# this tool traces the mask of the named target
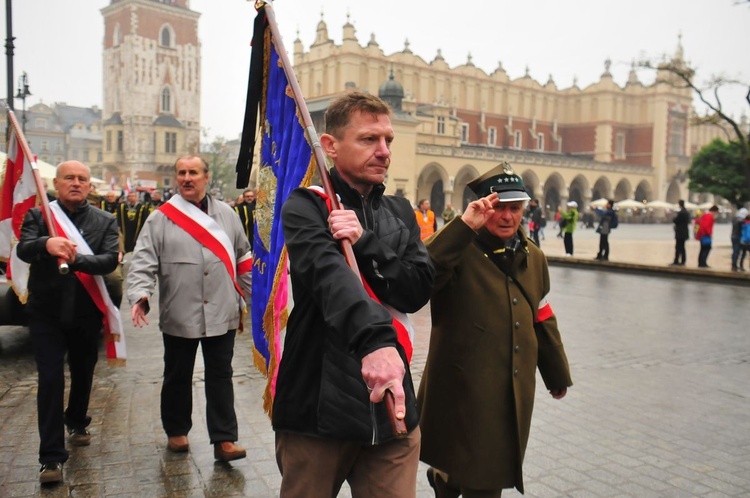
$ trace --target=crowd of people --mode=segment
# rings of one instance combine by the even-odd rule
[[[319,188],[296,188],[283,205],[281,221],[288,252],[294,306],[289,316],[273,401],[272,418],[282,497],[332,497],[348,481],[353,497],[415,497],[418,461],[428,463],[427,478],[437,497],[499,497],[504,488],[524,490],[523,465],[531,425],[537,369],[551,397],[562,400],[573,383],[557,320],[548,297],[552,283],[541,244],[548,219],[538,200],[529,197],[523,179],[506,162],[468,183],[477,198],[459,212],[448,203],[440,215],[441,228],[428,200],[421,198],[415,210],[404,197],[384,194],[394,134],[388,105],[371,94],[352,92],[330,103],[320,144],[331,161],[330,178],[340,201],[340,209]],[[119,309],[124,292],[134,326],[148,326],[152,300],[158,285],[159,323],[164,349],[160,412],[168,452],[189,453],[192,426],[193,370],[199,345],[205,365],[206,425],[217,462],[246,458],[235,412],[232,361],[237,330],[243,326],[243,309],[251,291],[253,229],[256,192],[248,189],[232,204],[209,194],[210,168],[200,155],[177,157],[174,166],[176,192],[163,201],[158,191],[142,199],[134,192],[120,199],[114,191],[90,203],[90,169],[77,160],[58,165],[52,213],[63,230],[51,238],[38,208],[31,209],[24,220],[17,254],[30,264],[30,328],[39,377],[38,397],[40,482],[61,483],[66,460],[65,431],[72,446],[91,444],[89,404],[100,336],[110,305]],[[431,339],[421,383],[416,389],[410,368],[414,345],[408,317],[430,301],[432,306]],[[578,204],[572,200],[554,217],[568,257],[574,254],[573,234],[579,221]],[[732,239],[736,244],[732,265],[741,270],[750,245],[750,215],[740,209]],[[599,261],[609,260],[609,235],[619,222],[611,200],[598,214]],[[717,208],[697,219],[695,236],[701,243],[700,267],[707,265]],[[675,217],[676,265],[684,264],[690,219],[683,206]],[[343,240],[351,245],[360,275],[352,271],[340,247]],[[65,357],[70,370],[70,395],[64,407]],[[64,275],[57,270],[61,261],[74,270]]]

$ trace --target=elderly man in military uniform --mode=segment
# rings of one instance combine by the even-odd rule
[[[505,163],[468,184],[479,197],[462,214],[425,242],[437,273],[431,301],[432,327],[428,356],[418,395],[422,436],[421,460],[429,464],[428,479],[438,497],[500,497],[502,489],[515,487],[523,493],[522,465],[530,430],[537,366],[551,395],[557,399],[563,398],[572,382],[556,319],[546,297],[550,289],[547,261],[541,250],[529,240],[520,226],[528,198],[522,179]]]

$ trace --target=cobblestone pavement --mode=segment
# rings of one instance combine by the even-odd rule
[[[551,301],[558,315],[575,382],[564,401],[552,400],[539,380],[536,408],[525,464],[526,497],[623,497],[750,496],[750,348],[748,291],[746,287],[553,266]],[[36,375],[27,332],[23,328],[0,327],[0,497],[108,496],[174,497],[277,496],[280,479],[274,456],[273,432],[260,404],[264,381],[252,365],[248,334],[239,336],[234,360],[237,409],[241,444],[248,448],[249,458],[227,464],[215,463],[205,428],[202,362],[196,362],[193,423],[190,454],[168,454],[158,412],[162,364],[162,342],[153,320],[149,328],[136,330],[126,321],[130,359],[126,368],[109,368],[103,359],[97,367],[91,405],[93,441],[90,447],[72,448],[63,484],[47,488],[38,484],[36,409]],[[429,343],[429,308],[413,315],[417,336],[412,370],[418,383]],[[421,465],[417,496],[433,497]],[[624,239],[612,239],[613,254],[623,255]],[[633,245],[643,255],[656,242]],[[503,495],[520,496],[515,490]],[[339,496],[350,496],[346,488]]]

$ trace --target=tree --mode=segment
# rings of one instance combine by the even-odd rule
[[[726,142],[719,139],[715,140],[700,150],[694,157],[688,172],[690,180],[689,187],[691,191],[711,193],[723,197],[739,207],[743,205],[750,200],[750,188],[746,185],[745,178],[747,167],[747,160],[743,155],[742,145],[738,141]]]
[[[745,94],[745,101],[750,108],[750,85],[741,81],[721,75],[713,75],[703,85],[699,85],[694,82],[695,71],[683,60],[681,44],[676,55],[670,60],[663,59],[659,64],[646,60],[639,62],[640,67],[658,70],[655,84],[665,84],[678,88],[689,88],[708,109],[704,115],[697,115],[691,122],[695,125],[715,125],[723,129],[727,136],[728,142],[733,143],[738,150],[739,156],[738,170],[742,178],[742,190],[728,196],[720,194],[728,200],[742,198],[747,200],[746,194],[750,191],[750,134],[736,120],[725,111],[722,99],[722,90],[731,86],[738,85],[742,87]],[[732,175],[732,171],[724,171],[717,162],[718,169],[714,170],[718,181],[723,174]],[[698,191],[718,193],[705,187]],[[708,185],[703,178],[697,185]],[[693,182],[691,177],[691,189],[693,189]],[[742,205],[735,202],[738,208]],[[692,165],[689,171],[694,171]]]
[[[208,188],[213,195],[220,199],[234,199],[242,192],[233,187],[235,182],[235,165],[230,162],[229,151],[226,145],[226,141],[222,136],[218,136],[208,143],[204,142],[201,147],[203,156],[209,164],[210,180]],[[205,140],[207,137],[207,131],[204,130],[203,135]]]

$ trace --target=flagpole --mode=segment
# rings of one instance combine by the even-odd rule
[[[259,0],[255,3],[256,9],[264,8],[266,16],[274,41],[278,48],[277,52],[282,62],[282,66],[291,88],[309,139],[312,146],[318,172],[321,178],[322,186],[332,205],[332,210],[338,210],[342,208],[329,177],[326,167],[327,161],[301,90],[293,69],[291,62],[285,49],[272,6],[267,0]],[[348,264],[359,278],[360,274],[354,255],[351,243],[348,239],[341,239],[342,248]]]
[[[282,62],[282,67],[289,83],[311,145],[317,168],[324,191],[330,200],[332,210],[338,210],[342,208],[330,179],[326,165],[327,161],[301,90],[283,42],[271,3],[267,0],[256,0],[255,5],[256,10],[264,9],[268,23],[274,41],[277,47],[277,53]],[[385,400],[394,434],[398,436],[405,436],[407,432],[405,422],[395,417],[395,402],[392,393],[386,389]],[[342,251],[349,266],[360,280],[361,277],[350,240],[340,239]]]
[[[36,161],[30,149],[20,126],[19,125],[14,113],[10,108],[7,108],[9,122],[16,134],[16,138],[21,146],[24,155],[28,161],[31,167],[38,196],[40,198],[43,215],[48,232],[51,237],[58,236],[54,225],[48,199],[46,193]],[[58,258],[58,269],[60,274],[65,276],[69,271],[69,266],[65,260]]]

